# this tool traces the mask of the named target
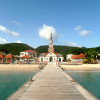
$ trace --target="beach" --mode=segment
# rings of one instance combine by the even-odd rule
[[[35,70],[39,69],[39,66],[41,65],[37,64],[0,64],[0,70]],[[100,71],[100,64],[86,64],[76,65],[72,65],[68,64],[70,65],[60,65],[61,68],[68,70],[80,70],[84,71],[87,70],[85,71],[92,70],[96,70]]]
[[[100,64],[86,64],[76,65],[72,65],[68,64],[70,65],[61,65],[60,64],[61,68],[68,70],[72,70],[85,71],[97,70],[100,71]]]
[[[39,64],[0,64],[0,71],[5,70],[20,70],[24,71],[31,70],[38,70],[39,68]]]

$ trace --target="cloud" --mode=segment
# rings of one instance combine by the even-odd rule
[[[77,43],[69,42],[71,41],[67,41],[64,43],[68,46],[79,47],[80,47]]]
[[[80,25],[75,28],[74,29],[77,33],[78,31],[78,34],[84,37],[88,36],[91,31],[85,30],[80,29],[83,27]]]
[[[21,41],[19,40],[17,41],[15,42],[17,43],[21,43]]]
[[[19,22],[14,20],[13,22],[12,20],[13,23],[19,26],[22,24]]]
[[[89,35],[90,31],[84,30],[79,32],[80,35],[85,37]]]
[[[78,26],[75,28],[74,27],[75,31],[76,31],[80,30],[82,26],[80,25]]]
[[[58,36],[58,34],[56,32],[55,28],[52,26],[48,26],[44,24],[42,27],[42,28],[39,29],[39,35],[42,39],[46,40],[50,40],[51,33],[52,31],[52,36],[54,40],[57,40]]]
[[[5,39],[0,37],[0,44],[2,44],[7,43],[7,39],[6,41]]]
[[[0,26],[0,31],[1,31],[9,35],[11,35],[15,37],[18,37],[19,35],[19,33],[12,31],[1,25]]]

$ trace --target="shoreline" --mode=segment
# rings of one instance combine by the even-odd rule
[[[39,70],[39,66],[41,65],[37,64],[0,64],[0,71],[4,71],[13,70],[25,71],[38,70]],[[60,67],[66,70],[73,71],[100,71],[100,64],[82,64],[80,65],[60,65]]]
[[[77,71],[92,71],[96,70],[100,71],[100,64],[83,64],[81,65],[60,65],[60,67],[66,70]]]
[[[39,64],[32,64],[34,65],[30,64],[32,65],[28,64],[0,64],[0,71],[6,71],[13,70],[26,71],[39,70]]]

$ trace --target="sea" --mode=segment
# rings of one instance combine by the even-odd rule
[[[4,100],[19,88],[33,76],[39,71],[35,70],[33,71],[0,71],[0,100]],[[64,71],[68,74],[80,84],[90,92],[94,95],[100,100],[100,72],[99,70],[95,71],[97,70],[92,71],[94,70],[90,71]]]
[[[0,100],[4,100],[19,88],[33,76],[39,71],[35,70],[33,71],[0,71]]]
[[[99,70],[95,71],[97,70],[92,71],[94,70],[90,71],[64,71],[68,74],[76,81],[90,92],[100,100],[100,71]]]

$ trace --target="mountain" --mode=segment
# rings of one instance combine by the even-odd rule
[[[54,45],[54,52],[57,53],[61,53],[65,58],[66,54],[74,53],[75,54],[81,53],[81,48],[77,47],[73,47],[60,45]],[[48,51],[48,47],[50,46],[46,45],[43,45],[45,46],[40,46],[36,48],[36,52],[37,51],[40,53],[47,53]]]
[[[21,51],[27,50],[31,50],[29,49],[34,50],[35,50],[39,52],[40,53],[47,53],[48,52],[48,48],[49,46],[48,45],[40,46],[35,49],[32,47],[26,44],[20,43],[9,43],[5,44],[1,44],[0,47],[0,51],[3,51],[7,54],[12,53],[10,54],[19,55]],[[66,56],[66,54],[78,54],[82,53],[87,54],[87,55],[92,54],[96,56],[98,52],[100,55],[100,46],[98,47],[92,48],[80,47],[82,48],[78,47],[73,47],[61,45],[54,45],[54,52],[57,53],[61,53],[65,58]]]
[[[6,53],[7,54],[11,53],[11,54],[15,55],[19,55],[21,51],[32,49],[30,50],[34,50],[35,49],[30,46],[26,44],[20,43],[8,43],[6,44],[0,44],[0,51],[2,51]]]
[[[65,58],[66,58],[66,54],[77,54],[75,55],[82,53],[86,54],[87,55],[94,55],[95,56],[99,53],[100,55],[100,46],[98,47],[92,48],[80,47],[82,48],[78,47],[74,47],[59,45],[54,45],[54,52],[57,53],[61,53],[64,57]],[[36,48],[36,52],[37,51],[40,53],[47,53],[48,51],[48,47],[50,46],[46,45],[43,45],[45,46],[40,46]]]

